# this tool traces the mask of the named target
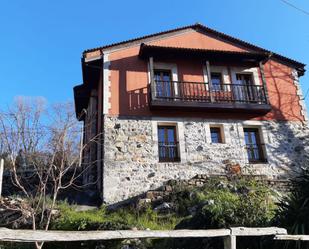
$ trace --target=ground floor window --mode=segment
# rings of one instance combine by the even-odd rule
[[[259,129],[257,128],[244,128],[244,132],[245,138],[246,148],[249,162],[265,162],[266,160],[264,154],[263,148],[263,144],[261,142],[259,131]]]
[[[223,143],[222,135],[221,130],[221,128],[219,127],[210,127],[211,142],[214,143]]]
[[[180,161],[179,152],[179,145],[177,137],[177,133],[176,126],[165,126],[159,125],[158,128],[158,136],[159,156],[159,161],[162,162],[175,162]]]

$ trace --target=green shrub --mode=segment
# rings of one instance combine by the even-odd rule
[[[307,168],[302,170],[299,176],[292,180],[292,189],[291,193],[280,201],[278,210],[277,215],[277,224],[287,228],[290,234],[309,234],[309,169]]]
[[[270,225],[275,213],[275,205],[272,199],[272,193],[267,186],[259,182],[252,180],[239,179],[231,181],[212,180],[200,189],[191,189],[190,197],[186,200],[181,200],[181,210],[188,210],[189,217],[183,220],[176,228],[189,228],[193,229],[204,228],[221,228],[235,226],[265,226]],[[195,207],[195,211],[192,215],[192,207]]]

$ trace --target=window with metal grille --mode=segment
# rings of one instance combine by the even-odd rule
[[[249,162],[265,162],[266,160],[264,155],[263,146],[260,139],[259,130],[258,128],[244,128],[244,132],[245,138],[246,148]]]
[[[158,136],[159,156],[159,161],[162,162],[175,162],[180,161],[179,152],[179,144],[177,139],[176,126],[160,126],[162,125],[158,126]]]

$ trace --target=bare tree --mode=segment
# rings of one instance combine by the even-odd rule
[[[33,230],[40,229],[49,230],[53,213],[60,191],[76,185],[77,179],[86,171],[88,166],[84,167],[80,166],[82,151],[90,145],[80,143],[82,134],[80,125],[76,120],[72,104],[68,103],[53,106],[52,110],[48,112],[42,99],[36,99],[32,100],[21,98],[16,101],[13,107],[4,112],[0,112],[0,134],[1,142],[0,148],[2,153],[5,153],[12,179],[13,184],[20,190],[29,203],[27,212],[31,214]],[[42,248],[44,242],[35,244],[37,249]],[[98,135],[91,138],[91,142],[96,142]]]

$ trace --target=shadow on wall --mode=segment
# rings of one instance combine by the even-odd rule
[[[274,133],[275,138],[279,141],[276,143],[268,143],[267,145],[269,150],[272,151],[272,158],[269,159],[277,162],[277,166],[279,170],[283,170],[286,174],[287,178],[295,176],[299,171],[300,167],[304,167],[308,165],[309,159],[309,130],[306,123],[303,119],[302,112],[302,107],[300,104],[300,97],[295,94],[298,90],[294,83],[294,76],[289,68],[280,66],[275,62],[271,61],[265,66],[269,67],[265,71],[265,77],[268,84],[268,91],[272,108],[271,117],[278,120],[291,120],[294,122],[276,122],[277,128],[269,126],[267,129]]]
[[[148,91],[147,87],[143,87],[145,88],[134,89],[136,90],[127,91],[128,98],[128,107],[130,111],[134,111],[148,108]],[[121,107],[121,104],[120,105]]]
[[[110,68],[112,73],[113,82],[117,82],[116,77],[118,77],[118,83],[115,84],[118,86],[111,86],[114,87],[118,87],[118,89],[113,88],[112,92],[119,92],[119,98],[118,102],[113,102],[114,106],[118,106],[119,110],[119,114],[126,115],[128,114],[133,115],[138,115],[142,114],[146,112],[147,113],[149,109],[148,104],[148,95],[147,91],[148,79],[147,71],[148,73],[147,62],[141,60],[136,56],[131,56],[112,61]],[[112,100],[115,99],[115,96],[112,96]]]
[[[290,68],[282,66],[278,66],[280,65],[272,60],[265,65],[265,76],[267,83],[268,89],[268,93],[270,98],[270,102],[272,106],[271,117],[276,119],[283,120],[303,121],[301,111],[301,107],[299,103],[299,96],[297,96],[297,89],[294,83],[294,77]]]

